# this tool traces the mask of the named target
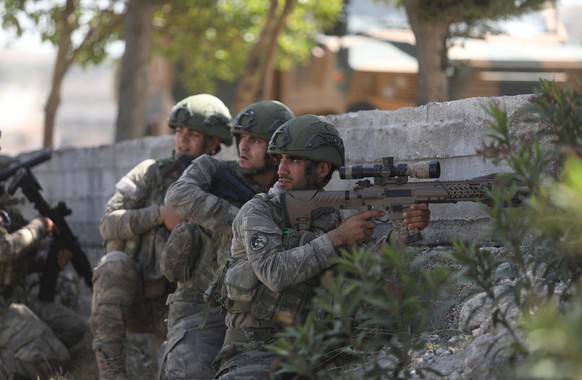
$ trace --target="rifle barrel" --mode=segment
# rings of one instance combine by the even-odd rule
[[[37,152],[30,155],[30,158],[23,160],[19,160],[13,163],[4,169],[0,170],[0,181],[3,181],[15,174],[19,170],[23,168],[30,168],[35,166],[50,159],[52,154],[50,150],[45,149]]]

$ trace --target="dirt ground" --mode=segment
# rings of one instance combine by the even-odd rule
[[[129,334],[126,347],[127,353],[127,368],[129,379],[156,379],[157,373],[156,355],[157,345],[154,339],[149,336],[137,334]],[[94,355],[91,346],[92,335],[89,332],[84,338],[82,342],[76,346],[70,351],[73,358],[73,362],[70,368],[51,378],[51,380],[98,380],[98,374]]]

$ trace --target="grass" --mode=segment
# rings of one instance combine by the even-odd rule
[[[156,361],[157,349],[157,345],[156,341],[153,337],[146,334],[128,334],[126,347],[127,355],[127,371],[130,379],[155,379],[157,375],[157,366]],[[80,343],[71,349],[72,363],[71,367],[65,370],[61,369],[56,371],[55,375],[51,376],[49,380],[99,380],[95,357],[91,347],[92,336],[89,332]]]

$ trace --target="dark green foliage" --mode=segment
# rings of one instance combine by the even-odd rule
[[[507,364],[512,378],[579,378],[582,374],[579,358],[582,353],[579,336],[582,320],[580,284],[582,271],[582,134],[581,94],[579,86],[559,90],[553,82],[540,81],[540,88],[523,111],[530,117],[518,123],[493,104],[487,109],[492,118],[487,142],[480,151],[482,155],[511,167],[514,185],[491,194],[493,201],[489,211],[491,222],[485,234],[504,249],[482,249],[477,242],[454,242],[455,250],[450,256],[462,270],[428,265],[427,257],[409,249],[393,248],[374,253],[364,250],[345,252],[333,270],[325,274],[307,321],[297,321],[286,328],[271,348],[282,356],[279,372],[293,375],[297,378],[404,378],[412,376],[409,366],[412,352],[426,346],[426,333],[431,331],[431,320],[451,305],[440,301],[451,280],[461,279],[471,284],[469,295],[483,295],[482,307],[488,307],[493,325],[503,326],[512,338],[513,360]],[[518,207],[506,207],[518,192],[528,195]],[[415,368],[416,373],[427,372],[432,368]]]
[[[579,300],[579,285],[582,272],[582,141],[582,94],[578,85],[559,90],[555,83],[542,80],[538,91],[531,99],[525,110],[531,116],[524,125],[511,125],[506,113],[492,104],[488,110],[494,120],[490,123],[489,141],[480,151],[486,156],[509,165],[515,176],[529,191],[530,197],[519,208],[505,208],[504,203],[513,190],[493,195],[496,201],[489,211],[492,222],[488,231],[489,236],[505,246],[508,253],[502,257],[496,257],[472,244],[457,243],[454,258],[464,266],[464,276],[474,284],[476,291],[484,293],[493,305],[492,315],[495,323],[504,325],[515,339],[515,346],[527,365],[517,366],[520,376],[552,378],[579,377],[582,373],[577,362],[581,351],[571,352],[577,341],[581,322],[579,309],[576,305]],[[501,305],[508,300],[520,308],[523,320],[516,323]],[[544,346],[541,336],[552,344]]]
[[[279,373],[291,373],[300,378],[374,378],[403,376],[410,361],[411,349],[417,349],[424,345],[426,332],[430,327],[431,319],[447,310],[451,305],[446,302],[437,302],[450,278],[448,271],[440,265],[429,266],[427,257],[411,250],[392,248],[386,248],[379,253],[363,249],[345,252],[335,267],[323,276],[322,283],[314,300],[314,311],[309,314],[305,323],[298,322],[288,327],[277,342],[271,348],[283,357]]]
[[[98,5],[77,1],[73,1],[71,15],[67,20],[68,25],[64,26],[63,15],[65,11],[65,2],[41,2],[25,0],[5,0],[0,5],[0,19],[4,30],[10,38],[16,39],[20,37],[27,31],[34,35],[38,35],[43,42],[48,42],[63,49],[66,53],[66,59],[82,65],[102,63],[108,56],[106,48],[111,42],[120,40],[122,31],[123,13],[123,0],[103,2]],[[72,41],[68,41],[66,46],[59,39],[61,29],[70,28],[72,35]]]
[[[454,0],[423,0],[418,3],[419,17],[427,22],[447,20],[451,23],[465,23],[472,24],[481,20],[490,20],[507,18],[524,14],[533,10],[537,10],[550,4],[555,4],[556,0],[527,0],[519,1],[497,0],[466,0],[462,1]],[[401,4],[404,0],[398,2]]]
[[[220,82],[234,83],[242,74],[245,63],[265,24],[271,1],[261,0],[227,1],[204,0],[196,2],[194,7],[191,1],[175,0],[166,2],[155,15],[153,36],[155,49],[176,63],[177,80],[187,94],[203,92],[215,93]],[[276,63],[278,68],[287,68],[307,60],[310,56],[311,47],[315,46],[317,32],[331,26],[336,20],[341,9],[341,0],[322,2],[297,2],[282,34],[279,38]]]

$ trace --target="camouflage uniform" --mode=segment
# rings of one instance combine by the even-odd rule
[[[101,258],[94,271],[90,326],[94,336],[93,347],[96,352],[111,344],[124,346],[126,331],[141,333],[151,333],[163,340],[167,334],[166,325],[167,309],[165,302],[172,289],[170,283],[164,278],[159,269],[160,255],[170,233],[163,223],[160,215],[159,206],[163,204],[164,195],[169,185],[177,179],[184,168],[173,159],[156,160],[148,159],[137,165],[116,184],[116,191],[107,204],[105,213],[100,223],[100,231],[107,244],[107,254]]]
[[[224,278],[224,285],[231,301],[225,321],[228,328],[224,344],[215,362],[218,379],[265,379],[270,377],[270,368],[276,356],[264,347],[271,342],[278,327],[273,319],[276,312],[287,311],[301,316],[305,310],[314,288],[319,282],[319,275],[330,266],[330,261],[339,256],[325,233],[339,225],[341,221],[341,215],[337,213],[322,215],[315,221],[313,230],[300,232],[285,227],[283,212],[277,197],[272,195],[280,191],[275,185],[268,196],[261,194],[251,200],[242,207],[233,224],[233,238],[231,250],[231,262]]]
[[[227,326],[224,344],[214,363],[217,373],[214,379],[267,379],[273,377],[273,365],[280,360],[265,347],[275,339],[275,334],[281,327],[276,320],[278,315],[289,314],[302,319],[310,305],[314,289],[318,285],[320,276],[338,256],[330,237],[325,233],[341,225],[341,215],[334,211],[323,213],[315,218],[310,231],[298,231],[288,227],[284,210],[279,197],[285,189],[277,182],[268,194],[259,194],[243,206],[233,222],[233,237],[230,256],[223,282],[228,298],[225,322]],[[292,161],[295,157],[304,160],[304,188],[323,188],[335,170],[344,164],[344,153],[343,142],[334,126],[313,115],[305,115],[287,121],[274,132],[267,149],[267,153]],[[329,169],[324,176],[313,178],[312,163],[327,162]],[[281,170],[283,163],[279,163],[278,174],[285,175]]]
[[[68,365],[71,359],[68,348],[80,342],[87,328],[87,324],[77,313],[60,304],[43,302],[31,297],[25,288],[25,278],[36,260],[38,244],[47,233],[46,228],[40,219],[35,219],[26,225],[11,233],[4,227],[0,227],[0,377],[4,378],[16,375],[31,378],[46,376],[60,367]]]
[[[253,194],[265,190],[252,181],[251,177],[241,173],[235,161],[223,162],[206,155],[198,157],[185,171],[181,178],[171,186],[166,195],[166,203],[189,220],[174,229],[162,256],[161,265],[163,273],[172,281],[177,282],[177,291],[169,297],[168,341],[165,354],[160,363],[164,377],[168,379],[210,379],[214,374],[211,364],[222,344],[226,328],[216,298],[220,292],[216,289],[209,301],[205,303],[202,296],[214,278],[219,267],[224,265],[228,256],[232,239],[232,223],[241,205],[249,199],[234,189],[225,189],[225,183],[219,184],[219,178],[227,171],[244,183]]]
[[[276,180],[276,162],[264,150],[261,164],[239,166],[239,162],[220,162],[204,155],[196,160],[182,177],[167,191],[166,202],[189,221],[174,230],[163,254],[162,269],[167,278],[178,283],[178,289],[170,299],[169,336],[166,354],[160,358],[161,375],[169,379],[211,378],[214,373],[212,362],[222,344],[226,327],[216,301],[222,298],[221,281],[222,268],[229,254],[232,237],[232,222],[241,205],[257,193],[265,190],[255,181],[268,182],[268,187]],[[268,141],[277,127],[295,116],[293,112],[282,103],[270,99],[251,104],[239,112],[231,126],[231,134],[235,137],[238,151],[248,159],[249,146],[259,140]]]
[[[118,182],[114,196],[110,199],[100,226],[101,234],[107,241],[108,253],[95,268],[91,325],[95,338],[93,343],[101,379],[126,380],[124,345],[125,331],[154,333],[162,342],[167,338],[167,297],[175,289],[175,285],[167,280],[160,271],[160,259],[170,233],[169,228],[175,229],[182,220],[174,211],[164,205],[164,197],[167,190],[194,158],[204,153],[215,154],[221,150],[221,144],[229,146],[233,143],[230,131],[231,115],[228,109],[221,100],[210,94],[196,94],[181,100],[173,108],[168,117],[168,127],[175,129],[175,150],[181,154],[174,162],[166,160],[161,161],[145,160]]]

